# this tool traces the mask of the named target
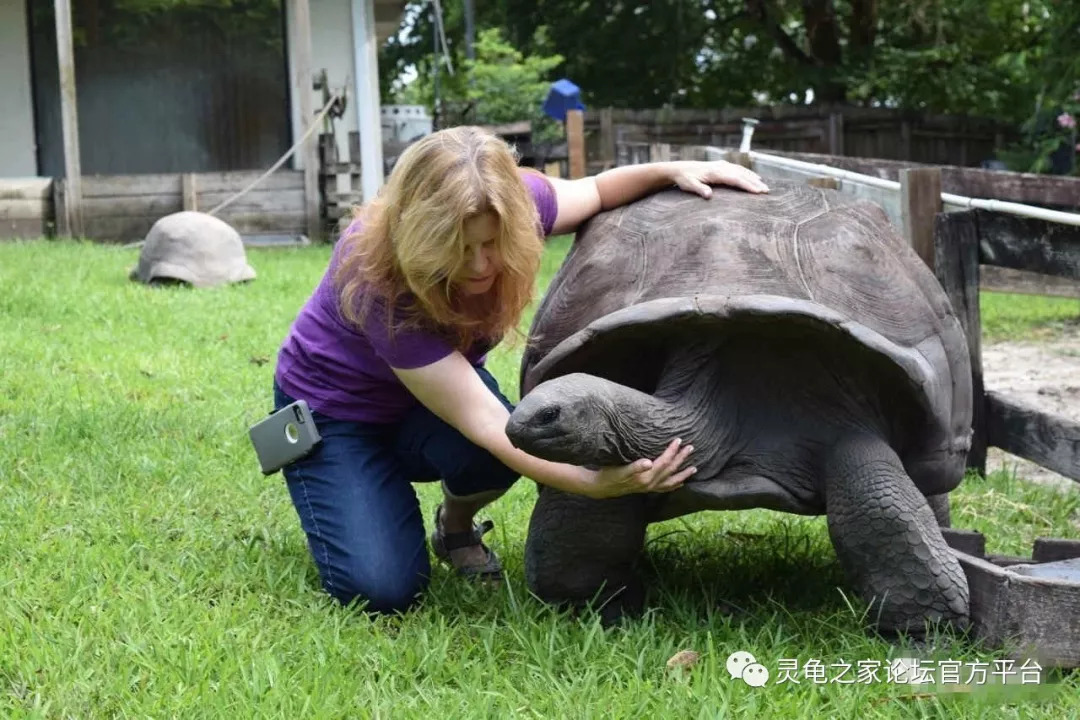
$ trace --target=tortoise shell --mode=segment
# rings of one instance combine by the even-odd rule
[[[901,237],[878,205],[836,191],[791,183],[771,182],[769,194],[752,194],[730,188],[715,188],[711,200],[677,190],[664,191],[597,215],[580,228],[572,246],[537,310],[521,365],[521,392],[523,396],[539,383],[569,372],[588,372],[648,392],[654,389],[665,358],[679,343],[721,332],[733,323],[757,322],[761,334],[782,323],[799,323],[809,332],[829,332],[872,351],[890,371],[881,373],[881,383],[903,383],[922,412],[910,430],[916,440],[905,447],[900,457],[916,485],[926,493],[948,491],[961,481],[971,440],[972,396],[970,361],[963,329],[935,275]]]

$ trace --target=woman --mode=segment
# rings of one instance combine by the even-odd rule
[[[492,524],[474,525],[475,512],[504,493],[520,475],[565,491],[597,498],[675,490],[695,469],[684,466],[692,450],[674,439],[662,455],[596,471],[542,460],[513,447],[503,431],[512,407],[483,365],[486,352],[506,334],[516,331],[521,314],[531,300],[545,235],[570,232],[596,212],[624,204],[671,184],[709,199],[712,183],[726,183],[755,193],[768,191],[756,173],[729,163],[670,162],[622,167],[580,180],[563,181],[518,168],[513,152],[501,139],[478,128],[462,127],[435,132],[407,147],[377,198],[362,209],[336,246],[325,276],[298,315],[280,351],[274,385],[276,409],[302,398],[311,406],[322,440],[313,453],[282,471],[325,589],[345,605],[359,598],[372,611],[400,611],[410,606],[427,584],[430,567],[418,501],[410,482],[441,479],[444,499],[436,513],[431,541],[434,554],[467,576],[499,577],[499,559],[480,539]]]

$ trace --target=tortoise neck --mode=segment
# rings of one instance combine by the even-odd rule
[[[718,450],[714,416],[719,410],[714,400],[721,380],[714,345],[700,344],[679,349],[669,357],[653,395],[633,390],[620,394],[618,401],[612,404],[610,422],[613,433],[611,440],[621,461],[630,462],[642,458],[656,459],[673,439],[680,438],[683,445],[691,444],[695,446],[694,458],[708,458]]]

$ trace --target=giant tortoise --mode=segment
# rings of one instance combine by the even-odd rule
[[[836,191],[778,182],[763,196],[719,187],[710,199],[671,189],[598,215],[582,227],[535,315],[521,369],[521,400],[506,428],[514,445],[545,459],[595,467],[657,457],[676,436],[693,445],[696,473],[676,492],[596,500],[541,487],[531,519],[525,553],[529,588],[546,601],[576,604],[601,598],[620,615],[641,609],[644,590],[635,570],[647,524],[699,511],[759,508],[827,518],[828,531],[846,576],[866,602],[880,632],[919,635],[932,623],[968,625],[969,606],[966,576],[945,542],[929,499],[946,499],[963,477],[971,437],[972,393],[968,351],[962,328],[935,276],[901,238],[878,205]]]

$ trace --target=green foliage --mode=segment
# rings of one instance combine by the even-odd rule
[[[456,72],[452,76],[441,71],[439,75],[439,97],[441,106],[458,109],[460,120],[478,124],[500,124],[527,120],[532,122],[534,142],[552,141],[563,135],[560,126],[541,112],[541,105],[550,87],[553,71],[563,63],[563,56],[556,54],[524,54],[508,42],[499,28],[487,28],[479,32],[474,46],[475,60],[466,60],[460,51],[454,65]],[[415,81],[395,91],[394,101],[411,104],[434,105],[434,78],[428,75],[420,75]],[[541,48],[545,46],[545,27],[540,27],[534,32],[532,46]]]
[[[582,87],[586,105],[640,108],[668,106],[732,107],[779,103],[805,103],[810,89],[816,102],[832,101],[995,118],[1019,124],[1034,112],[1040,91],[1063,100],[1066,92],[1043,90],[1048,83],[1066,86],[1080,79],[1080,56],[1076,53],[1079,4],[1055,0],[899,0],[887,3],[864,0],[659,0],[588,4],[574,0],[506,0],[496,3],[478,3],[477,27],[501,27],[510,43],[527,55],[537,48],[531,29],[545,24],[552,51],[567,58],[562,73]],[[383,65],[389,79],[416,64],[431,50],[431,20],[418,2],[411,5],[418,13],[403,41],[395,38],[384,48]],[[461,0],[445,0],[447,37],[458,48],[463,32]]]

